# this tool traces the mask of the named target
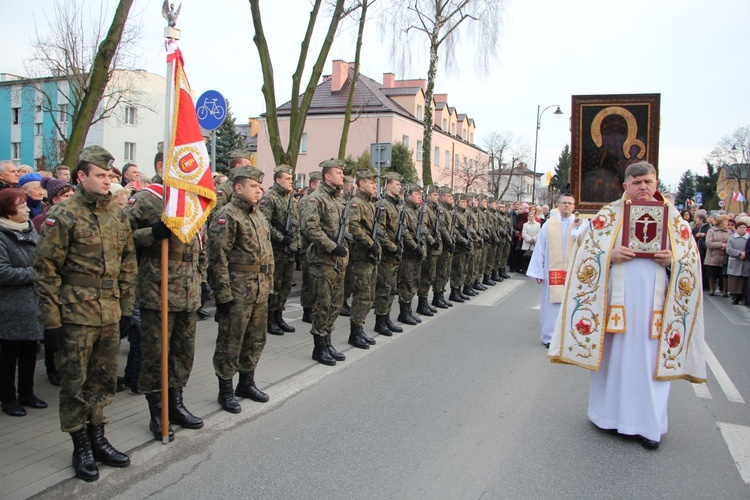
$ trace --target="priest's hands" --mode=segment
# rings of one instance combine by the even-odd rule
[[[536,282],[539,284],[542,284],[544,280],[540,278],[536,278]]]
[[[659,264],[664,267],[669,267],[672,262],[672,253],[670,249],[665,249],[659,251],[654,254],[654,260]]]
[[[610,261],[612,264],[616,264],[629,261],[635,258],[635,252],[629,248],[623,245],[619,245],[612,250]]]

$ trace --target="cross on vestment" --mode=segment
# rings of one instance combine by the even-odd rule
[[[619,321],[621,318],[618,313],[614,313],[616,314],[612,317],[612,319],[614,322],[615,326],[619,326]]]

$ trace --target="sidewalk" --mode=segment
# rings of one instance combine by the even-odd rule
[[[72,443],[68,435],[60,431],[58,412],[58,389],[47,382],[43,354],[39,354],[36,370],[35,394],[48,403],[50,408],[39,410],[27,408],[27,417],[11,417],[0,412],[0,498],[27,498],[74,476],[71,466]],[[256,383],[274,399],[274,386],[319,364],[311,359],[312,343],[309,332],[309,325],[301,321],[302,311],[299,301],[300,272],[294,276],[298,284],[292,291],[284,317],[298,331],[282,336],[269,335],[256,374]],[[186,406],[201,419],[222,412],[216,400],[218,387],[212,364],[217,328],[216,323],[212,317],[197,323],[195,360],[189,383],[184,392]],[[127,390],[116,394],[113,403],[104,411],[110,422],[106,428],[106,435],[116,448],[127,453],[146,444],[164,446],[154,439],[148,429],[149,415],[144,395],[133,395]],[[362,351],[348,345],[349,318],[338,317],[331,340],[337,349],[345,353],[354,350],[364,354],[374,350]],[[476,298],[496,298],[501,295],[493,292],[514,289],[521,284],[504,282]],[[122,341],[119,357],[119,375],[123,372],[129,347],[127,341]],[[175,427],[177,440],[184,433],[201,433]],[[373,316],[369,314],[365,328],[372,334]],[[245,407],[259,404],[243,398],[240,403]],[[449,311],[462,310],[460,303]],[[385,338],[374,335],[380,344]],[[412,327],[405,326],[405,334]]]

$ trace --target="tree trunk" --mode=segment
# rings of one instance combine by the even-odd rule
[[[355,52],[354,71],[350,87],[344,119],[338,154],[338,159],[345,160],[346,148],[348,139],[348,135],[351,121],[352,107],[360,70],[360,59],[362,42],[368,4],[370,0],[363,0],[361,9],[362,9]]]
[[[438,37],[439,32],[436,28],[431,37],[430,44],[430,59],[427,84],[425,95],[424,126],[423,141],[422,168],[422,173],[423,187],[432,184],[431,167],[431,143],[433,123],[433,112],[432,105],[438,61],[438,50],[439,46]]]
[[[100,44],[90,72],[88,86],[85,91],[78,110],[75,110],[71,125],[71,132],[63,162],[63,164],[73,167],[79,163],[79,156],[84,144],[90,127],[111,75],[110,66],[121,40],[124,29],[133,0],[120,0],[116,9],[113,20],[106,37]]]

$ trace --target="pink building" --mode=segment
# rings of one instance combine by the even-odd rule
[[[421,179],[426,80],[396,80],[394,73],[384,73],[382,84],[361,74],[356,88],[346,154],[355,158],[369,150],[372,143],[401,143],[411,150],[417,172]],[[309,173],[317,168],[322,160],[337,156],[344,115],[353,73],[353,64],[338,60],[333,62],[332,74],[324,77],[316,89],[307,118],[299,156],[296,167],[299,185],[306,185]],[[474,121],[465,114],[461,114],[448,104],[448,95],[435,94],[432,103],[434,122],[432,141],[432,176],[435,183],[452,186],[457,190],[463,189],[460,178],[455,173],[461,169],[482,169],[486,173],[489,160],[488,154],[475,145],[476,130]],[[274,165],[265,118],[260,117],[259,122],[256,165],[266,173],[266,183],[271,184]],[[290,101],[277,108],[283,144],[288,142]]]

